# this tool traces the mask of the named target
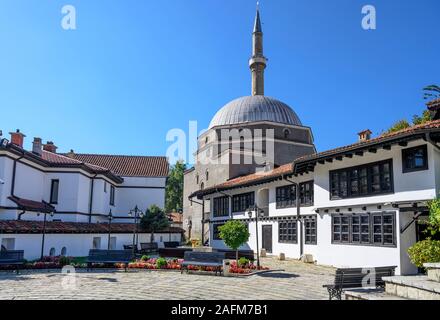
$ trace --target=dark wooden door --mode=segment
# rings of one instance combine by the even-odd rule
[[[262,228],[262,248],[267,249],[265,250],[269,253],[272,253],[272,225],[263,225]]]

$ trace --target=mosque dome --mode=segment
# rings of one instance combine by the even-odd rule
[[[221,108],[213,118],[210,124],[209,129],[220,126],[229,125],[242,124],[265,121],[289,125],[303,126],[296,113],[286,104],[276,99],[270,97],[259,95],[249,96],[239,98],[230,102]]]

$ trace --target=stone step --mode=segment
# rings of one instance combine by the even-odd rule
[[[345,291],[345,299],[348,300],[409,300],[406,298],[400,297],[386,293],[384,289],[354,289],[356,290]]]
[[[393,277],[384,277],[385,285],[385,293],[407,299],[422,300],[440,300],[440,283],[431,280],[426,276],[395,276]]]

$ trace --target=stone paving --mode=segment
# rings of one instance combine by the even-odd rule
[[[43,272],[25,271],[18,275],[10,273],[0,273],[0,299],[66,299],[70,300],[83,299],[127,299],[146,300],[151,299],[188,300],[226,300],[230,299],[239,300],[311,300],[328,299],[327,290],[321,286],[332,282],[334,273],[334,268],[311,265],[307,265],[297,261],[278,261],[274,259],[268,258],[262,261],[263,265],[271,267],[271,272],[245,277],[218,277],[210,275],[190,274],[182,274],[172,271],[130,271],[126,273],[122,271],[108,271],[98,270],[87,273],[82,271],[77,273],[74,278],[62,274],[58,272]]]

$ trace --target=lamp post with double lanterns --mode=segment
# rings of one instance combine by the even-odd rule
[[[259,244],[258,229],[258,225],[259,217],[260,217],[264,214],[264,210],[255,205],[255,206],[249,208],[248,211],[249,220],[251,220],[253,217],[253,213],[255,212],[256,235],[256,241],[257,259],[257,268],[260,269],[260,263]]]
[[[136,205],[134,209],[130,210],[130,211],[128,214],[129,217],[133,217],[135,226],[133,229],[133,249],[132,247],[133,252],[133,256],[134,258],[137,250],[138,242],[138,220],[144,216],[144,212],[139,209],[137,205]]]
[[[113,219],[112,210],[110,209],[108,216],[108,250],[112,249],[110,248],[111,236],[111,223]]]

